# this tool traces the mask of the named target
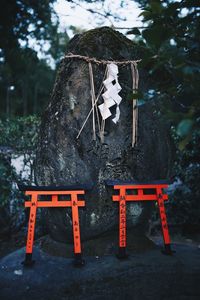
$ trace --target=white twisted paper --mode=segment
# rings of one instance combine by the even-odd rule
[[[100,105],[98,105],[103,121],[104,120],[108,118],[112,115],[110,108],[115,105],[117,105],[116,110],[116,114],[114,118],[111,120],[115,123],[119,122],[118,121],[120,116],[120,112],[119,105],[121,103],[122,99],[118,94],[121,90],[121,86],[119,85],[118,78],[118,67],[116,64],[112,63],[107,65],[108,69],[107,76],[106,80],[103,81],[104,86],[106,90],[102,95],[102,96],[105,102]],[[112,82],[115,81],[115,83]]]

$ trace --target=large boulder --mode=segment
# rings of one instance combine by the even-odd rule
[[[122,88],[121,95],[123,100],[120,106],[121,113],[119,122],[116,126],[110,119],[106,123],[104,143],[101,143],[97,133],[97,141],[92,141],[92,118],[90,118],[78,140],[76,137],[91,107],[90,81],[87,62],[79,59],[72,59],[64,58],[60,65],[50,102],[42,118],[41,130],[36,159],[36,180],[38,185],[67,185],[93,183],[95,187],[86,194],[86,209],[80,209],[81,236],[84,241],[117,228],[118,220],[118,204],[111,202],[112,189],[105,186],[105,180],[109,179],[132,180],[151,180],[165,178],[169,175],[171,160],[170,140],[167,128],[158,117],[158,106],[152,102],[139,107],[138,145],[134,148],[131,147],[132,121],[132,102],[130,98],[132,83],[130,66],[119,67],[119,81]],[[68,51],[74,54],[85,55],[99,59],[119,60],[132,59],[142,59],[142,52],[140,48],[120,33],[107,27],[103,27],[77,35],[69,42]],[[71,217],[70,209],[49,209],[46,220],[51,237],[57,241],[72,242]],[[128,228],[136,228],[135,232],[141,232],[145,230],[149,215],[152,207],[151,203],[129,203],[127,214]],[[96,92],[99,90],[105,70],[105,66],[93,64],[94,79]],[[146,71],[140,70],[140,90],[146,91],[151,88]]]

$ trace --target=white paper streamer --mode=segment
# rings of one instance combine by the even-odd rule
[[[121,86],[119,85],[118,78],[118,67],[116,64],[112,63],[107,65],[108,69],[107,76],[106,80],[103,81],[104,86],[107,90],[102,94],[103,100],[104,98],[104,103],[98,106],[99,109],[103,120],[107,119],[108,118],[112,115],[110,109],[112,106],[117,105],[116,110],[116,114],[114,118],[111,120],[115,123],[119,122],[118,121],[120,116],[120,112],[119,105],[121,103],[122,99],[118,94],[121,90]],[[115,81],[115,83],[112,82]]]

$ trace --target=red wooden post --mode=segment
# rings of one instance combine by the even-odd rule
[[[82,260],[81,251],[81,244],[80,233],[79,218],[78,207],[78,203],[77,194],[72,192],[71,195],[71,199],[72,205],[71,203],[72,209],[72,218],[73,228],[74,246],[74,250],[75,256],[74,265],[76,266],[80,266],[84,264],[84,260]]]
[[[172,254],[170,243],[170,239],[168,227],[167,220],[164,203],[163,197],[163,193],[161,188],[158,187],[156,191],[157,193],[158,208],[159,208],[160,217],[162,229],[163,238],[165,249],[163,252],[165,254]]]
[[[126,252],[126,196],[125,187],[124,189],[123,186],[120,188],[119,205],[119,250],[118,257],[121,258],[125,258],[127,257]]]
[[[37,192],[33,192],[31,196],[31,203],[29,216],[28,231],[26,249],[26,257],[24,263],[26,265],[30,265],[30,266],[34,264],[34,262],[32,259],[32,254],[34,238],[35,229],[35,225],[37,208],[37,204],[38,196]]]

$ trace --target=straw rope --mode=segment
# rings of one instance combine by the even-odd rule
[[[112,63],[116,64],[117,65],[129,65],[130,63],[135,64],[136,64],[141,61],[141,59],[137,60],[126,60],[122,61],[106,60],[99,60],[95,58],[92,58],[87,56],[77,55],[79,54],[67,53],[69,54],[65,55],[63,59],[67,59],[71,58],[83,60],[89,63],[90,62],[92,62],[98,64],[102,64],[106,65]]]

